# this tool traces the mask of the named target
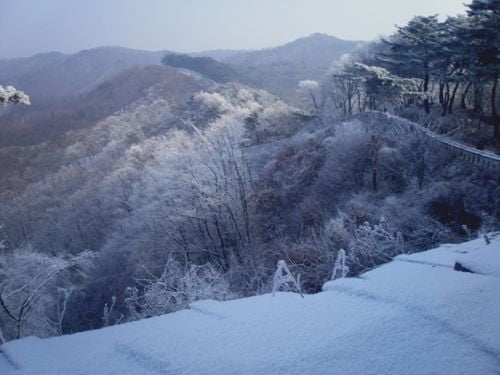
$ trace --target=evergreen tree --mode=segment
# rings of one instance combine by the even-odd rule
[[[470,26],[468,30],[469,36],[469,48],[474,52],[474,61],[470,68],[475,77],[478,82],[491,82],[491,113],[494,126],[494,137],[500,140],[500,122],[496,108],[496,95],[498,79],[500,70],[500,0],[474,0],[468,5],[468,14],[470,21]]]
[[[451,114],[456,95],[461,84],[465,84],[472,79],[467,69],[470,65],[471,58],[471,53],[468,47],[468,34],[469,22],[467,17],[463,16],[449,17],[446,21],[439,24],[440,33],[439,38],[440,47],[436,57],[435,75],[439,83],[439,101],[443,110],[442,115]]]
[[[430,113],[430,107],[429,92],[431,75],[435,66],[440,45],[439,23],[436,15],[424,17],[422,16],[414,17],[405,27],[399,27],[395,35],[389,41],[385,41],[391,46],[389,53],[381,56],[382,60],[389,64],[395,74],[402,76],[422,79],[422,90],[424,94],[424,104],[426,112]]]

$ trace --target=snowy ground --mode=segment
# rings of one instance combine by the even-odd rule
[[[273,297],[266,295],[227,302],[204,301],[193,304],[190,309],[172,314],[94,331],[47,339],[27,338],[9,343],[0,348],[0,374],[65,374],[332,374],[500,374],[500,233],[492,237],[488,246],[482,238],[458,245],[444,245],[436,249],[412,255],[399,256],[393,262],[355,278],[325,283],[324,292],[302,298],[293,293],[281,293]],[[453,271],[456,260],[475,273]]]

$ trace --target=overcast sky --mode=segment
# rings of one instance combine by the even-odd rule
[[[155,50],[167,49],[182,52],[191,52],[212,49],[254,49],[279,45],[314,32],[320,32],[351,40],[370,40],[378,36],[390,34],[394,29],[394,24],[403,25],[414,15],[455,15],[464,12],[463,0],[0,0],[0,58],[27,56],[37,53],[50,51],[73,52],[98,46],[109,45]]]

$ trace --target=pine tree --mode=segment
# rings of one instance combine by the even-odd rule
[[[404,77],[421,78],[423,83],[422,90],[425,96],[424,100],[425,112],[430,113],[429,89],[429,85],[432,73],[435,66],[440,45],[439,40],[439,24],[436,15],[425,17],[421,16],[415,17],[404,27],[398,27],[397,33],[393,36],[391,40],[385,42],[390,45],[390,52],[381,57],[382,60],[392,66],[392,71],[396,74]]]
[[[436,77],[439,81],[439,101],[443,110],[442,114],[443,116],[447,113],[451,114],[456,95],[460,84],[465,84],[472,80],[468,71],[472,55],[468,46],[468,35],[469,21],[467,17],[463,16],[448,17],[446,21],[439,24],[440,34],[440,44],[439,53],[436,54],[436,66],[435,73]]]
[[[498,79],[500,71],[500,0],[473,0],[468,6],[467,13],[470,19],[469,38],[470,43],[469,48],[474,52],[474,61],[471,70],[477,81],[487,81],[491,82],[491,113],[494,126],[494,137],[500,140],[500,120],[496,108],[496,95]]]

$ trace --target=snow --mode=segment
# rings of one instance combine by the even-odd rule
[[[395,258],[396,260],[428,264],[437,266],[454,268],[456,262],[467,268],[475,273],[492,276],[500,277],[500,260],[499,241],[500,233],[492,233],[487,236],[492,237],[490,245],[487,245],[484,236],[466,243],[455,245],[451,244],[441,245],[439,248],[420,253],[409,255],[401,255]]]
[[[0,347],[0,371],[2,375],[29,374],[277,374],[497,374],[500,367],[500,233],[490,234],[491,242],[488,246],[482,238],[457,245],[447,245],[425,252],[397,257],[392,262],[354,278],[340,279],[326,283],[323,292],[302,297],[294,293],[279,293],[273,298],[270,294],[225,302],[203,301],[193,303],[188,310],[93,331],[47,339],[27,338],[7,343]],[[475,273],[453,271],[456,260],[463,262]]]

